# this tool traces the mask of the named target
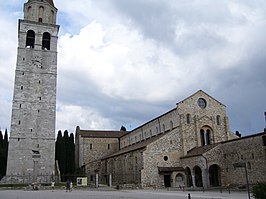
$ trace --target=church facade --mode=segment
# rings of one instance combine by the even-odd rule
[[[266,181],[266,176],[261,174],[266,174],[266,134],[262,133],[240,138],[231,132],[229,128],[229,122],[226,113],[226,107],[221,103],[203,91],[201,90],[176,104],[175,108],[153,119],[129,132],[110,133],[117,138],[112,137],[113,141],[117,142],[114,151],[107,147],[112,143],[107,136],[108,132],[103,136],[100,132],[82,130],[78,127],[76,131],[76,147],[77,167],[83,168],[85,174],[93,185],[97,180],[97,182],[114,186],[140,188],[188,187],[207,187],[228,186],[228,185],[237,186],[246,185],[244,169],[233,165],[245,165],[250,179],[250,183],[254,184],[260,181]],[[92,158],[90,154],[97,154]],[[81,162],[81,154],[83,158]]]

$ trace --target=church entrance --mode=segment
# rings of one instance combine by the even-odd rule
[[[166,188],[169,187],[171,187],[171,175],[164,175],[164,184]]]

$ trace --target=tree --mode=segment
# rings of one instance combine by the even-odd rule
[[[2,131],[0,131],[0,179],[4,176],[6,175],[7,164],[8,148],[8,137],[7,128],[5,131],[4,140],[3,137]]]
[[[62,137],[62,133],[59,129],[56,141],[55,158],[57,161],[58,159],[59,169],[63,179],[60,180],[64,181],[68,179],[64,176],[70,176],[74,174],[75,172],[75,150],[74,135],[72,132],[69,137],[69,134],[67,130],[64,131],[64,135]]]

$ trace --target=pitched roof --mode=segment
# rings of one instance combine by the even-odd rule
[[[151,143],[157,140],[166,134],[168,133],[163,133],[159,135],[153,137],[137,143],[129,146],[118,151],[114,153],[109,155],[102,158],[100,159],[102,160],[113,157],[123,154],[128,152],[137,150],[143,148],[144,148]]]
[[[208,94],[202,90],[198,90],[198,91],[188,97],[181,101],[176,103],[177,106],[178,104],[183,102],[184,101],[185,101],[190,98],[199,93],[202,93],[206,95],[217,102],[225,107],[226,107],[223,103],[219,102],[219,101]]]
[[[216,143],[214,144],[208,145],[197,147],[194,148],[188,151],[186,156],[185,156],[181,158],[186,158],[196,156],[202,155],[203,154],[217,146],[220,143]]]
[[[78,134],[82,137],[87,138],[119,138],[127,133],[128,132],[122,131],[116,131],[100,130],[79,130]]]

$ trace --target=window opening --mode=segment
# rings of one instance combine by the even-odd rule
[[[50,42],[51,38],[50,33],[46,32],[44,33],[43,34],[42,45],[42,49],[45,50],[50,50]]]
[[[190,114],[187,114],[186,116],[186,120],[187,124],[190,124]]]
[[[209,145],[211,143],[210,140],[210,130],[208,129],[206,133],[206,145]]]
[[[32,30],[28,30],[26,38],[26,47],[29,48],[34,48],[35,42],[35,32]]]
[[[205,133],[203,129],[201,129],[200,132],[201,145],[204,146],[205,144],[205,140],[204,135]]]
[[[217,115],[216,117],[216,121],[217,125],[220,125],[220,115]]]
[[[163,158],[165,162],[166,161],[168,160],[168,156],[164,156]]]

